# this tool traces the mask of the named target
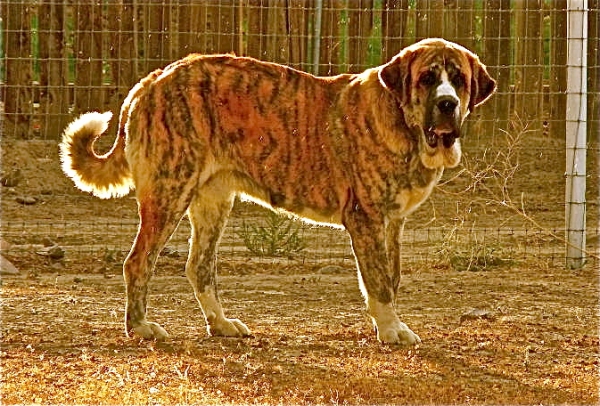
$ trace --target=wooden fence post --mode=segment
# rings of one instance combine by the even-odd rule
[[[206,23],[206,12],[205,5],[193,0],[186,0],[187,10],[181,14],[180,26],[182,39],[180,40],[180,44],[186,55],[193,52],[206,52],[204,45],[205,41],[205,36],[203,32],[203,28]]]
[[[340,69],[344,63],[340,59],[341,48],[340,47],[341,41],[337,39],[341,22],[342,12],[345,8],[345,3],[338,1],[331,0],[325,1],[322,13],[321,38],[320,51],[320,59],[319,66],[324,68],[320,73],[326,75],[332,75],[340,73]]]
[[[384,11],[382,22],[382,29],[383,49],[382,56],[383,62],[389,61],[405,47],[412,43],[412,38],[408,38],[407,26],[409,10],[409,0],[385,0]]]
[[[567,0],[557,0],[552,2],[551,19],[551,33],[549,77],[550,95],[550,101],[548,122],[549,134],[552,138],[560,140],[565,139],[566,86],[567,40]]]
[[[308,22],[310,10],[306,6],[306,0],[289,0],[288,5],[289,35],[290,63],[293,67],[304,70],[308,70],[309,66],[308,55],[308,49],[307,44],[309,39],[308,30]]]
[[[443,23],[444,21],[444,0],[422,0],[417,3],[416,41],[429,37],[443,37],[444,33]]]
[[[200,31],[200,38],[204,38],[206,46],[202,51],[205,53],[230,53],[236,51],[239,43],[239,24],[236,22],[238,13],[237,12],[238,3],[233,1],[223,2],[220,0],[207,0],[202,2],[202,7],[204,8],[205,16],[204,25],[195,29]]]
[[[499,129],[508,129],[511,89],[510,83],[511,69],[511,54],[510,21],[511,17],[510,3],[504,0],[485,0],[484,7],[483,32],[483,49],[482,60],[488,67],[490,74],[496,79],[498,88],[496,95],[492,98],[491,102],[484,105],[482,111],[483,116],[496,118],[490,132],[492,144]]]
[[[262,0],[248,0],[247,27],[247,32],[246,55],[260,59],[264,59],[264,55],[266,54],[266,40],[264,36],[259,34],[265,31],[268,24],[268,16],[266,8],[262,4]]]
[[[120,108],[131,87],[141,78],[138,69],[137,43],[139,40],[137,33],[137,6],[135,0],[121,0],[116,4],[112,4],[108,9],[109,14],[108,19],[108,27],[109,31],[108,36],[110,41],[109,52],[109,57],[111,88],[111,95],[109,103],[109,109],[113,112],[114,116],[107,131],[110,135],[116,133],[116,130]]]
[[[535,130],[541,128],[541,118],[543,110],[543,77],[544,65],[543,54],[542,23],[543,5],[541,0],[515,0],[515,44],[516,48],[515,65],[515,76],[516,96],[513,111],[516,120],[521,122],[529,130]]]
[[[103,31],[102,10],[103,6],[90,2],[81,3],[75,2],[74,8],[75,30],[75,98],[74,103],[76,112],[84,112],[92,110],[101,111],[105,109],[105,101],[103,87],[103,73],[102,66],[103,62],[102,47]]]
[[[349,26],[348,33],[349,37],[348,44],[348,48],[349,72],[355,73],[363,71],[367,67],[365,63],[368,54],[369,38],[372,30],[373,18],[372,14],[373,4],[373,0],[357,0],[349,2],[348,22]]]
[[[163,68],[168,59],[163,48],[167,46],[167,32],[170,24],[169,17],[169,10],[160,2],[149,2],[141,5],[141,14],[142,12],[141,23],[142,29],[141,48],[143,55],[143,66],[142,70],[144,75],[158,68]]]
[[[268,34],[266,40],[266,58],[270,61],[280,63],[285,63],[289,61],[290,53],[288,35],[289,35],[288,26],[288,12],[286,2],[282,2],[278,0],[269,0],[269,4],[266,11],[268,22]]]
[[[476,42],[476,33],[477,29],[475,21],[475,0],[454,0],[450,2],[445,2],[446,6],[444,12],[444,37],[458,43],[475,52],[478,50],[475,48]]]
[[[322,23],[323,1],[321,0],[315,0],[315,17],[313,21],[312,40],[312,73],[315,75],[319,75],[320,71],[320,58],[321,36]]]
[[[6,65],[6,84],[2,93],[2,100],[4,102],[5,118],[13,128],[9,130],[18,137],[27,138],[31,137],[32,101],[32,74],[31,47],[31,3],[19,1],[2,1],[2,14],[6,19],[5,23],[4,44]]]
[[[39,32],[40,90],[40,105],[41,131],[46,137],[58,139],[70,119],[69,114],[68,73],[67,56],[65,50],[65,33],[64,16],[65,12],[63,4],[51,2],[42,2],[38,10]]]

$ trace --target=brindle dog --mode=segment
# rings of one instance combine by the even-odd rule
[[[240,320],[226,318],[216,292],[216,247],[236,195],[242,195],[260,204],[320,223],[343,227],[349,232],[359,271],[360,285],[380,341],[387,343],[414,344],[421,341],[396,315],[394,303],[400,279],[399,241],[404,218],[416,209],[429,195],[445,169],[459,164],[461,127],[467,115],[491,96],[497,87],[478,57],[465,48],[441,39],[426,39],[404,49],[387,64],[359,73],[320,78],[285,66],[232,55],[191,55],[149,74],[132,89],[122,105],[116,141],[111,151],[100,157],[93,151],[94,142],[106,129],[112,113],[86,113],[74,121],[64,132],[61,150],[63,168],[79,188],[103,198],[123,196],[135,187],[140,220],[137,236],[124,265],[127,300],[125,321],[127,334],[132,331],[147,339],[161,339],[168,336],[164,328],[146,319],[147,287],[156,259],[185,213],[193,226],[186,272],[206,318],[209,335],[246,336],[251,332]]]

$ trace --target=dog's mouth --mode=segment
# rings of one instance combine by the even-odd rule
[[[451,148],[454,144],[456,139],[460,137],[459,133],[456,129],[447,127],[434,127],[432,126],[425,130],[425,140],[428,146],[432,148],[437,148],[440,143],[446,148]]]

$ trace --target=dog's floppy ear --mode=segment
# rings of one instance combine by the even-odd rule
[[[469,110],[472,111],[477,107],[485,102],[496,90],[496,81],[489,75],[485,66],[475,54],[470,55],[472,72],[471,87],[471,92],[469,106]]]
[[[404,50],[389,62],[381,67],[378,74],[379,80],[383,87],[385,88],[397,97],[400,101],[402,105],[406,104],[410,99],[410,86],[411,82],[410,71],[410,65],[414,57],[415,52],[407,50]]]

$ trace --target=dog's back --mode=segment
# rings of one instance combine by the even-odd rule
[[[159,75],[130,98],[127,156],[135,176],[137,166],[141,169],[139,178],[154,174],[177,172],[181,177],[190,177],[192,172],[200,168],[203,180],[215,174],[229,172],[236,188],[273,206],[287,209],[294,212],[305,212],[318,220],[331,220],[333,213],[339,210],[346,193],[343,178],[331,141],[334,130],[331,121],[341,91],[354,76],[344,75],[328,78],[320,78],[280,65],[227,55],[208,56],[192,55],[169,66]]]

